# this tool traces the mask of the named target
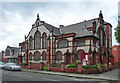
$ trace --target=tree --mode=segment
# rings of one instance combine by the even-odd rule
[[[115,34],[114,34],[116,39],[119,44],[120,44],[120,21],[119,19],[117,27],[115,29]],[[117,17],[120,19],[120,16]]]

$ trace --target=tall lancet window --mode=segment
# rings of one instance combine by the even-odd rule
[[[34,43],[35,46],[35,49],[40,49],[41,45],[41,36],[39,31],[38,30],[35,34],[34,38],[35,42],[34,41],[35,45]]]
[[[43,44],[42,43],[43,46],[41,47],[46,48],[47,48],[47,36],[45,32],[44,32],[42,36],[42,40],[43,38],[42,42]]]
[[[30,50],[34,47],[33,46],[32,40],[33,40],[32,36],[30,36],[29,41],[29,48]]]
[[[102,47],[103,43],[103,33],[101,29],[100,33],[100,37],[101,41],[100,39],[100,44]]]

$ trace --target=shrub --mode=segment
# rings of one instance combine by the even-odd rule
[[[105,68],[104,64],[101,64],[102,69],[104,66]]]
[[[24,63],[21,65],[25,66],[29,64],[28,63]]]
[[[60,65],[52,65],[52,67],[60,67]]]
[[[66,66],[69,68],[76,68],[77,66],[77,64],[73,63],[73,64]]]
[[[94,69],[98,69],[98,65],[93,65],[92,68]]]
[[[82,69],[90,69],[90,65],[86,65],[82,67],[84,68]]]
[[[43,70],[47,71],[47,67],[43,67]]]

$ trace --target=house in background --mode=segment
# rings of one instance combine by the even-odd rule
[[[17,63],[18,59],[19,48],[18,47],[14,47],[8,46],[7,47],[3,53],[3,57],[2,61],[5,62],[13,62]]]
[[[68,26],[60,25],[59,28],[40,20],[39,15],[38,13],[37,18],[30,31],[26,37],[25,38],[25,42],[19,44],[21,50],[19,56],[23,64],[24,63],[29,63],[38,64],[41,62],[45,63],[46,65],[48,61],[49,62],[52,64],[61,64],[62,62],[66,64],[66,65],[74,63],[77,60],[81,61],[85,65],[93,65],[99,63],[99,62],[102,63],[102,64],[108,62],[106,63],[112,62],[113,64],[112,47],[112,25],[109,23],[105,21],[104,21],[102,12],[100,10],[99,17],[90,20],[86,20],[75,24],[67,25]]]
[[[114,62],[117,63],[115,62],[120,62],[120,46],[116,45],[115,44],[112,48],[112,52],[114,57]]]

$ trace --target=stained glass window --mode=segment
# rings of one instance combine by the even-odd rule
[[[62,60],[62,53],[61,52],[57,52],[56,56],[56,60]]]
[[[34,59],[35,61],[40,60],[40,53],[38,52],[36,52],[34,56]]]
[[[33,48],[32,45],[33,44],[32,41],[33,40],[32,35],[29,39],[29,49],[32,49]]]
[[[41,39],[40,41],[41,37],[41,36],[39,32],[37,30],[37,33],[35,35],[35,49],[40,49],[41,45]]]
[[[32,54],[30,52],[29,59],[30,60],[32,60]]]
[[[43,45],[42,43],[44,49],[45,48],[47,47],[47,37],[46,33],[43,33]]]
[[[43,54],[43,60],[46,60],[46,56],[47,56],[45,52]]]

